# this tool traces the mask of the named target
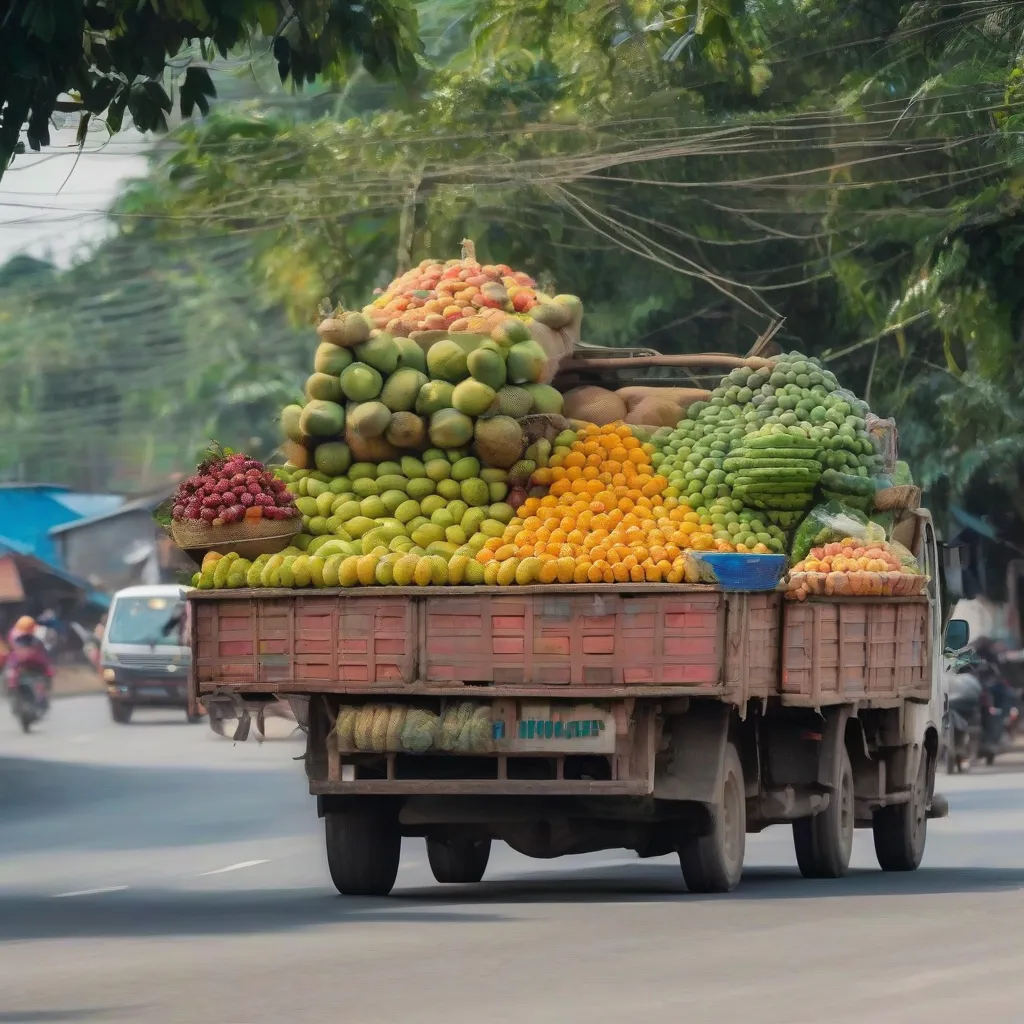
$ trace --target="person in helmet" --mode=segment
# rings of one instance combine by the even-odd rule
[[[8,634],[8,642],[9,652],[5,660],[8,680],[16,680],[19,671],[28,668],[35,668],[44,674],[48,680],[52,680],[53,672],[52,666],[44,644],[38,636],[37,623],[32,617],[27,615],[19,618]]]

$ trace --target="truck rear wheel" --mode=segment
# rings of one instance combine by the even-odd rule
[[[848,752],[844,746],[841,751],[837,789],[831,795],[826,809],[812,816],[794,821],[792,825],[795,851],[799,868],[804,878],[839,878],[847,873],[851,857],[854,831],[855,799],[852,768]]]
[[[711,828],[707,835],[685,839],[678,850],[683,876],[689,891],[693,893],[720,893],[734,891],[741,878],[745,847],[746,823],[745,790],[742,766],[737,750],[732,743],[727,743],[725,751],[722,787],[717,803],[711,810]]]
[[[122,724],[130,723],[134,709],[132,705],[121,701],[110,701],[110,710],[112,719],[115,723]]]
[[[393,888],[397,877],[401,848],[401,836],[396,816],[376,808],[329,811],[324,814],[328,865],[332,881],[340,894],[356,896],[387,896]]]
[[[477,883],[481,881],[488,863],[491,846],[491,840],[454,839],[450,841],[428,838],[426,842],[428,861],[435,880],[440,883],[453,883],[460,884]]]
[[[929,767],[929,758],[926,752],[922,751],[918,772],[907,803],[883,807],[875,811],[872,824],[875,850],[879,866],[885,871],[912,871],[918,868],[922,860],[926,840]]]

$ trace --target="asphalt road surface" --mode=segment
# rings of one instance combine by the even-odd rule
[[[127,727],[110,723],[102,697],[62,699],[36,733],[25,737],[0,706],[0,1023],[128,1021],[149,1024],[263,1024],[435,1022],[695,1022],[777,1024],[921,1024],[1018,1022],[1024,1001],[1024,764],[1020,758],[939,783],[951,802],[951,818],[931,824],[925,865],[913,875],[883,875],[875,866],[869,833],[858,833],[852,875],[840,881],[804,881],[797,873],[787,828],[748,837],[747,868],[737,894],[704,898],[687,894],[674,857],[646,861],[612,853],[540,863],[497,846],[482,885],[438,886],[429,874],[422,842],[407,842],[396,891],[388,901],[338,898],[326,874],[320,824],[304,785],[298,737],[234,744],[172,712],[142,713]]]

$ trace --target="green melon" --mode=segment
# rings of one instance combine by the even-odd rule
[[[430,418],[429,437],[432,444],[445,449],[459,447],[467,443],[473,436],[473,420],[468,416],[453,409],[441,409]]]
[[[563,395],[551,385],[529,383],[524,385],[524,389],[532,396],[532,411],[541,414],[561,414],[563,409]]]
[[[507,361],[507,371],[509,380],[515,384],[541,381],[547,368],[547,356],[543,349],[536,341],[532,340],[517,343],[510,348]]]
[[[504,356],[496,343],[488,340],[467,356],[467,367],[472,377],[496,391],[506,383],[507,372]]]
[[[352,353],[349,349],[339,347],[327,342],[321,342],[316,351],[314,362],[314,368],[317,373],[328,374],[336,377],[354,361]]]
[[[356,346],[355,351],[356,359],[374,368],[386,376],[394,372],[398,368],[399,349],[394,338],[390,334],[384,332]]]
[[[299,426],[303,435],[316,438],[340,436],[345,426],[345,413],[343,408],[335,402],[319,400],[312,400],[306,404],[301,413]]]
[[[384,404],[378,401],[370,401],[357,404],[352,409],[348,417],[348,427],[361,438],[373,438],[380,437],[387,429],[391,420],[391,412]]]
[[[428,381],[426,375],[418,370],[409,368],[395,370],[387,379],[380,394],[380,401],[393,412],[410,411],[415,407],[420,390]]]
[[[431,380],[422,386],[416,399],[415,410],[418,414],[429,416],[443,409],[451,408],[452,397],[454,390],[454,385],[448,382],[439,380]]]
[[[465,352],[461,346],[450,338],[446,338],[431,346],[426,355],[428,371],[433,378],[455,383],[462,380],[468,376],[467,357]]]
[[[343,475],[348,469],[351,463],[351,452],[345,443],[338,441],[332,441],[318,445],[314,453],[314,460],[317,470],[331,477],[338,477]]]
[[[352,401],[359,402],[369,401],[377,397],[381,392],[383,381],[381,374],[377,369],[361,362],[354,362],[340,374],[340,387],[345,396]]]
[[[424,351],[412,338],[404,337],[396,337],[394,341],[398,349],[398,368],[411,368],[426,373],[427,369],[426,357]]]
[[[496,392],[490,386],[473,378],[469,378],[460,382],[454,389],[451,399],[453,408],[469,416],[479,416],[488,410],[496,396]]]
[[[412,412],[400,411],[393,414],[386,432],[387,441],[397,448],[412,449],[419,449],[426,440],[427,432],[426,420]]]

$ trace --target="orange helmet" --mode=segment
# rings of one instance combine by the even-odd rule
[[[36,621],[30,616],[26,615],[21,617],[15,622],[14,630],[20,633],[26,633],[33,632],[36,628]]]

